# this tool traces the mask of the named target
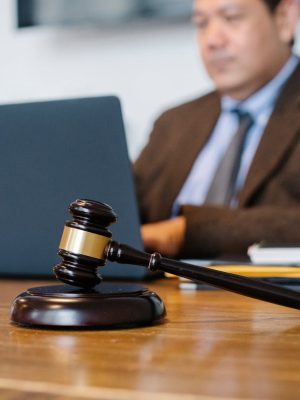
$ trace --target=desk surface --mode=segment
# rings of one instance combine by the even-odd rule
[[[109,331],[85,331],[26,329],[11,325],[9,321],[9,307],[14,297],[28,287],[39,286],[42,282],[2,280],[0,284],[0,399],[60,400],[79,399],[132,400],[141,399],[146,400],[239,399],[300,399],[300,315],[299,311],[250,299],[222,291],[179,291],[174,280],[146,284],[161,296],[166,304],[168,315],[164,324],[144,328]]]

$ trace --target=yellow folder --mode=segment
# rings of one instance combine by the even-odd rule
[[[300,278],[300,266],[279,266],[247,265],[212,265],[207,267],[209,268],[240,275],[254,278],[256,277],[260,278],[267,277],[296,278]]]
[[[295,266],[273,265],[275,266],[267,265],[253,265],[243,264],[239,265],[221,264],[216,265],[208,265],[204,268],[208,268],[248,277],[257,278],[300,278],[300,266]],[[176,276],[171,274],[165,274],[166,277],[172,278],[176,278]],[[200,269],[204,267],[199,266]]]

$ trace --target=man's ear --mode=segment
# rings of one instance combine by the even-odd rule
[[[300,13],[300,9],[298,0],[281,0],[281,1],[275,10],[274,13],[276,23],[280,40],[284,43],[290,44],[293,40],[299,18]]]

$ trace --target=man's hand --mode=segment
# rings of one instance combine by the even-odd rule
[[[173,219],[155,223],[146,224],[142,226],[141,231],[142,237],[146,250],[151,251],[157,251],[167,256],[172,257],[176,256],[179,252],[182,246],[184,239],[186,228],[186,220],[184,216],[180,216]]]

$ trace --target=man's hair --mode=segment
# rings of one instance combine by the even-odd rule
[[[272,11],[274,11],[281,1],[282,0],[264,0],[264,1],[269,9]]]

